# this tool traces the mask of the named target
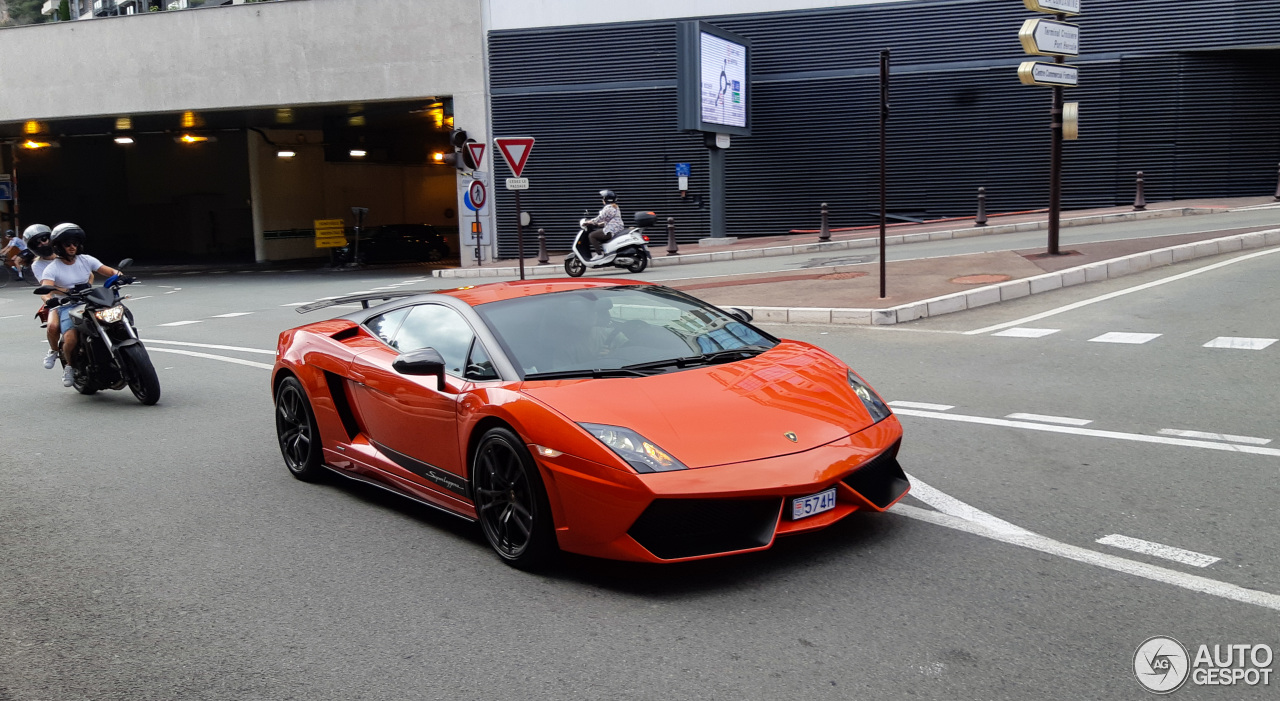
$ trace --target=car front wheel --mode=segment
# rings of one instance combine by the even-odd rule
[[[321,478],[323,472],[321,447],[318,430],[311,406],[301,383],[295,377],[288,377],[280,384],[275,397],[275,419],[279,444],[286,466],[294,477],[303,481],[315,481]]]
[[[518,436],[508,428],[498,427],[486,432],[476,449],[471,471],[477,515],[487,541],[502,560],[513,567],[526,570],[536,569],[549,563],[557,551],[552,517],[544,486],[531,456]]]

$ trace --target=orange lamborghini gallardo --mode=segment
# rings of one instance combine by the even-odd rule
[[[903,429],[880,397],[842,361],[812,344],[775,338],[755,327],[743,310],[723,310],[668,287],[632,281],[579,279],[501,283],[433,292],[402,292],[327,300],[302,311],[361,300],[364,310],[282,332],[272,377],[277,431],[284,463],[296,478],[309,481],[331,473],[369,483],[477,523],[499,558],[522,569],[542,565],[559,550],[622,560],[674,562],[768,549],[778,536],[822,529],[858,510],[884,511],[911,488],[896,458]]]

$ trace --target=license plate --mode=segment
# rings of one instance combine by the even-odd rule
[[[807,496],[791,499],[791,520],[798,520],[833,509],[836,504],[836,488],[833,487],[822,492]]]

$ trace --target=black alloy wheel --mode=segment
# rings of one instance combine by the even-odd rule
[[[526,570],[536,569],[548,563],[557,551],[549,504],[539,473],[522,441],[509,429],[498,427],[487,431],[476,449],[471,472],[477,514],[486,539],[501,559],[511,566]]]
[[[586,271],[586,267],[584,263],[574,255],[571,252],[568,257],[564,260],[564,268],[567,274],[573,277],[578,277],[583,275]]]
[[[288,377],[278,387],[275,399],[275,420],[279,444],[286,466],[295,478],[307,482],[317,481],[323,475],[322,458],[322,449],[318,430],[310,403],[300,382],[295,377]]]

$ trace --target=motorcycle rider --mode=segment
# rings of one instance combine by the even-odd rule
[[[603,256],[603,244],[613,238],[613,236],[623,231],[625,227],[620,211],[616,202],[616,194],[611,190],[606,189],[599,192],[603,206],[596,218],[587,221],[589,246],[593,254],[592,260],[597,260]]]
[[[16,235],[13,230],[5,230],[3,240],[0,244],[0,259],[15,272],[18,279],[23,279],[22,265],[23,261],[22,256],[27,248],[24,240]]]
[[[26,244],[29,258],[28,263],[36,280],[41,280],[44,270],[56,259],[50,241],[52,232],[48,226],[41,224],[32,224],[23,231],[23,238]],[[48,306],[42,306],[37,315],[45,323],[47,340],[51,348],[42,361],[46,370],[51,369],[58,360],[58,341],[60,334],[60,323],[57,315],[50,316]],[[42,297],[46,302],[53,297],[52,293]]]
[[[117,275],[117,271],[103,264],[93,256],[78,253],[85,243],[85,232],[78,226],[72,223],[62,223],[53,229],[50,239],[56,259],[45,268],[41,276],[41,285],[53,287],[64,294],[79,285],[89,284],[94,272],[106,276]],[[71,312],[79,304],[64,304],[57,307],[62,338],[62,357],[64,364],[63,385],[68,388],[74,384],[74,371],[71,363],[79,336],[72,325]]]

